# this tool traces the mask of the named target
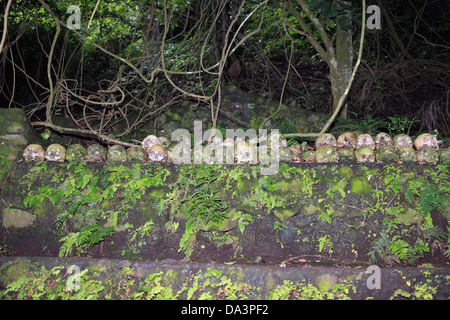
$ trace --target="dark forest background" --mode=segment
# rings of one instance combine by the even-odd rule
[[[280,101],[287,110],[301,109],[331,115],[357,61],[361,37],[362,1],[311,0],[283,1],[227,0],[139,0],[135,1],[85,0],[70,1],[48,0],[31,1],[5,0],[0,4],[2,33],[0,72],[0,106],[6,108],[23,108],[38,132],[52,126],[71,127],[73,132],[109,135],[126,142],[141,138],[159,120],[164,122],[171,107],[187,100],[208,107],[213,111],[220,109],[220,94],[224,86],[235,86],[246,92]],[[366,29],[362,57],[343,110],[333,123],[331,131],[359,130],[374,133],[378,131],[416,135],[422,132],[432,132],[445,142],[450,135],[450,50],[450,2],[439,0],[366,0],[366,6],[377,5],[380,9],[381,29]],[[75,21],[69,19],[77,11],[67,11],[70,4],[79,7],[80,28],[72,28]],[[303,133],[288,122],[282,129],[282,133]],[[261,116],[255,113],[251,126],[257,128],[263,125]],[[335,61],[351,63],[341,70],[333,70]],[[211,122],[216,125],[215,112],[211,112]],[[72,123],[54,122],[58,118],[63,118]]]

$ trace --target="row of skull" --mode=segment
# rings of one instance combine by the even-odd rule
[[[351,132],[340,135],[337,139],[332,134],[323,134],[315,140],[315,148],[308,148],[301,151],[300,145],[292,145],[288,148],[286,139],[280,134],[279,143],[266,146],[260,146],[260,148],[275,149],[275,145],[278,150],[277,155],[279,160],[283,162],[315,162],[322,163],[344,161],[369,162],[389,162],[429,164],[436,164],[438,160],[438,143],[436,137],[430,134],[423,134],[416,138],[414,143],[408,135],[399,135],[391,139],[387,133],[379,133],[374,140],[369,134],[362,134],[358,136]],[[122,161],[163,162],[171,160],[171,151],[170,146],[171,142],[168,138],[151,135],[142,140],[141,146],[137,145],[126,149],[120,145],[116,145],[106,148],[99,144],[92,144],[87,149],[79,144],[70,145],[67,149],[59,144],[52,144],[45,151],[40,145],[32,144],[26,147],[23,153],[23,160],[42,161],[86,161],[91,162],[114,161]],[[239,141],[236,146],[235,152],[232,157],[233,162],[242,163],[256,163],[256,149],[245,141]],[[260,162],[263,162],[262,154],[268,154],[260,151]],[[222,145],[226,146],[228,142],[224,141]]]

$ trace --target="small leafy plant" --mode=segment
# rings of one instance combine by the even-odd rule
[[[114,232],[113,228],[106,228],[102,229],[98,224],[92,224],[84,227],[78,232],[72,232],[60,239],[61,242],[63,242],[59,252],[59,257],[67,257],[71,252],[74,246],[78,248],[78,251],[80,251],[84,248],[97,244],[103,241],[106,236],[111,236]]]
[[[194,176],[194,172],[191,172],[189,180],[186,176],[182,179],[181,184],[185,185],[186,189],[193,184],[194,192],[188,197],[186,193],[184,198],[178,201],[187,220],[184,233],[180,241],[180,246],[179,251],[185,252],[187,259],[192,255],[196,234],[202,225],[202,224],[207,225],[212,222],[214,223],[218,223],[227,218],[226,214],[224,212],[228,209],[228,205],[217,194],[219,190],[211,190],[210,184],[220,178],[219,176],[201,175]]]

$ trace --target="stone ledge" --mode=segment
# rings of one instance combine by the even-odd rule
[[[248,265],[200,264],[169,260],[159,262],[79,258],[17,257],[0,257],[0,293],[8,291],[8,285],[22,277],[24,283],[20,288],[7,293],[6,298],[17,298],[19,292],[27,292],[43,299],[60,298],[82,299],[88,296],[94,299],[144,299],[150,297],[154,299],[197,299],[201,298],[242,300],[283,299],[352,299],[356,300],[375,299],[424,299],[449,300],[450,268],[379,268],[372,265],[373,270],[367,269],[367,266],[355,268],[334,268],[319,266],[312,266],[284,268],[273,265],[256,264]],[[32,283],[40,278],[47,284],[39,288]],[[69,294],[67,287],[75,289]],[[75,277],[80,273],[80,278]]]

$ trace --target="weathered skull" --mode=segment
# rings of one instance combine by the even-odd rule
[[[450,148],[444,148],[439,151],[439,154],[441,162],[445,162],[449,161],[450,163]]]
[[[438,163],[439,159],[437,151],[434,148],[430,147],[422,147],[421,149],[416,152],[417,160],[419,164],[423,165],[427,164],[431,165],[435,165]]]
[[[43,147],[37,144],[30,144],[24,149],[23,154],[23,159],[27,161],[43,161],[45,158],[45,151]]]
[[[303,162],[302,161],[302,152],[300,146],[299,148],[293,147],[289,147],[295,154],[294,159],[293,157],[292,162],[297,163]]]
[[[146,161],[147,155],[143,147],[139,146],[132,146],[134,147],[130,147],[127,151],[127,160],[130,161],[135,161],[144,162]]]
[[[87,150],[86,161],[91,162],[101,162],[105,161],[107,156],[107,152],[106,148],[99,144],[93,144],[89,146],[88,146]]]
[[[70,144],[66,151],[66,160],[71,162],[74,161],[78,161],[82,162],[86,161],[87,151],[82,145],[78,144],[72,144],[71,146]]]
[[[149,160],[155,162],[166,162],[168,158],[168,153],[166,149],[161,145],[155,144],[157,145],[153,145],[150,149],[148,155]]]
[[[243,163],[256,163],[257,158],[256,151],[256,147],[245,141],[241,141],[243,142],[239,142],[236,144],[236,148],[235,155],[236,163],[242,164]]]
[[[326,133],[316,138],[315,142],[315,146],[316,150],[324,146],[330,146],[335,148],[337,144],[336,139],[332,134]]]
[[[267,137],[267,145],[272,149],[283,147],[287,147],[287,141],[285,137],[280,133],[279,132],[279,137],[278,142],[274,141],[276,142],[272,143],[272,133],[270,133]]]
[[[157,137],[153,135],[149,135],[142,141],[142,145],[146,152],[149,153],[151,147],[155,145],[162,145],[162,144],[158,137]]]
[[[323,146],[316,150],[316,162],[319,163],[327,163],[338,162],[339,160],[339,156],[334,146]]]
[[[276,152],[277,151],[273,150],[266,145],[263,145],[258,147],[259,157],[259,162],[262,164],[267,164],[271,162],[274,157],[277,157],[278,160],[279,158],[278,154],[271,154]]]
[[[399,134],[393,138],[393,145],[396,151],[403,147],[413,147],[413,144],[411,139],[410,136],[409,136],[405,134]]]
[[[162,136],[158,138],[163,146],[163,147],[168,148],[171,144],[171,140],[169,138]]]
[[[107,159],[107,161],[118,161],[123,162],[127,160],[127,154],[126,150],[123,146],[119,145],[113,145],[108,148]]]
[[[361,148],[361,147],[365,146],[369,147],[374,150],[375,148],[375,143],[372,137],[368,134],[367,134],[363,133],[365,134],[360,134],[357,139],[357,149]]]
[[[208,146],[203,147],[202,152],[202,160],[204,163],[213,164],[217,162],[218,164],[221,160],[222,162],[226,160],[224,157],[224,149],[222,144],[217,141],[212,143]],[[194,162],[196,157],[194,153]],[[194,152],[195,154],[195,150],[194,148]]]
[[[342,162],[355,162],[356,158],[355,156],[355,152],[353,150],[346,148],[341,148],[343,149],[338,149],[337,152],[339,157],[339,161]]]
[[[420,135],[415,139],[414,144],[414,145],[417,151],[424,147],[431,147],[435,149],[436,151],[439,148],[438,143],[436,136],[433,135],[428,133],[425,133]]]
[[[383,146],[393,146],[393,142],[391,138],[388,133],[382,132],[381,132],[376,135],[375,140],[376,148],[378,149]]]
[[[375,161],[374,149],[368,146],[362,146],[355,151],[355,155],[358,163],[373,162]]]
[[[235,161],[235,145],[233,139],[229,138],[227,138],[223,140],[222,144],[224,155],[224,162],[228,164],[234,163]]]
[[[66,150],[62,145],[58,144],[51,144],[47,149],[45,155],[45,159],[48,161],[53,161],[64,162],[66,154]]]
[[[417,161],[417,158],[415,150],[411,147],[401,147],[397,152],[397,153],[399,156],[399,163],[413,163]]]
[[[280,147],[279,150],[279,160],[282,162],[293,162],[297,155],[294,151],[287,147]]]
[[[379,147],[376,152],[376,161],[382,163],[394,163],[398,162],[399,158],[399,157],[395,150],[393,146],[388,145],[384,145]]]
[[[357,139],[356,135],[352,132],[345,132],[338,137],[337,142],[337,148],[340,149],[344,148],[346,149],[355,150],[356,148],[357,143]]]
[[[299,148],[301,148],[301,144],[297,141],[293,139],[291,139],[287,142],[287,146],[291,148],[301,149]]]
[[[306,163],[315,163],[316,161],[316,151],[308,149],[304,151],[303,151],[302,155],[303,159]]]

